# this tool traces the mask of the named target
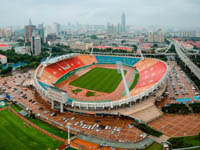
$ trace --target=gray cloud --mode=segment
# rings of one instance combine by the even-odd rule
[[[1,21],[0,22],[0,26],[17,25],[23,25],[28,23],[29,18],[31,18],[34,24],[42,23],[50,24],[56,22],[63,24],[67,24],[69,22],[74,23],[78,22],[84,24],[105,24],[108,22],[116,24],[120,22],[121,13],[125,11],[127,19],[127,24],[139,26],[140,25],[144,26],[149,25],[160,25],[181,26],[185,27],[192,26],[196,27],[200,26],[200,20],[198,19],[200,14],[200,0],[134,0],[5,0],[0,0],[1,5],[0,14]]]

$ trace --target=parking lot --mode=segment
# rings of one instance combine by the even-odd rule
[[[52,120],[56,123],[55,124],[63,126],[62,128],[66,129],[67,124],[70,123],[72,130],[74,129],[84,134],[96,136],[100,138],[106,139],[111,141],[128,142],[136,142],[142,140],[144,137],[143,132],[138,129],[134,127],[136,123],[134,119],[122,117],[106,115],[101,115],[81,114],[70,112],[66,112],[62,114],[57,111],[51,109],[50,105],[46,103],[44,99],[43,99],[35,92],[34,88],[24,87],[20,86],[25,82],[25,79],[29,79],[32,73],[27,73],[25,74],[17,74],[11,77],[5,77],[0,80],[0,86],[4,88],[3,90],[8,93],[12,96],[13,100],[32,110],[33,112],[38,114],[38,117],[42,117],[48,119],[47,121]]]
[[[59,127],[67,130],[66,126],[69,122],[71,125],[71,129],[74,132],[80,132],[83,134],[95,136],[104,139],[111,141],[128,142],[136,142],[142,140],[144,137],[144,133],[140,130],[135,127],[136,123],[134,119],[122,117],[106,115],[93,115],[89,113],[87,114],[81,114],[70,112],[66,112],[62,114],[55,110],[51,110],[51,105],[46,102],[45,98],[40,97],[35,90],[34,87],[26,87],[22,86],[25,82],[29,82],[33,73],[34,72],[24,73],[25,74],[17,73],[13,76],[1,78],[0,82],[0,86],[2,91],[8,93],[12,96],[13,101],[19,103],[33,111],[40,118],[48,122],[50,122]],[[190,100],[184,103],[190,103],[195,101],[194,96],[199,96],[199,92],[194,84],[187,76],[177,65],[175,62],[168,62],[170,70],[170,75],[168,81],[168,88],[166,92],[167,98],[163,101],[163,105],[168,104],[175,103],[179,103],[178,99],[188,99]],[[182,126],[178,124],[186,122],[190,122],[188,117],[184,122],[184,116],[178,119],[181,122],[172,121],[174,122],[168,122],[172,125],[174,129],[173,134],[170,128],[169,129],[165,120],[171,119],[174,117],[164,115],[156,120],[152,121],[149,125],[163,132],[167,135],[171,134],[177,136],[184,136],[179,131],[184,130],[184,134],[191,135],[196,132],[200,128],[194,128],[194,131],[189,132],[190,128],[189,125],[185,127],[181,128],[176,132],[176,126]],[[199,123],[194,120],[193,125],[198,127]],[[55,108],[59,109],[59,105],[55,104]],[[166,124],[166,128],[161,126],[165,126]]]
[[[168,61],[168,63],[170,71],[169,77],[167,81],[168,83],[168,87],[166,92],[164,93],[167,95],[168,95],[166,99],[165,97],[163,102],[162,100],[161,106],[163,106],[167,104],[176,103],[189,103],[198,102],[198,97],[200,100],[200,92],[194,83],[190,79],[181,69],[177,64],[176,62],[172,61]]]

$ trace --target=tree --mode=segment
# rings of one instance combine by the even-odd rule
[[[7,69],[3,69],[1,72],[1,74],[11,73],[10,72],[12,71],[12,67],[10,65]]]
[[[126,44],[126,42],[127,41],[123,40],[122,39],[121,43],[123,46],[125,42]]]
[[[97,39],[97,36],[93,34],[93,35],[90,36],[91,39]]]
[[[105,51],[111,52],[112,50],[112,48],[106,48]]]
[[[157,46],[159,45],[155,43],[153,46],[155,48],[159,47]]]
[[[136,45],[132,45],[133,49],[136,51],[137,50],[137,46]]]

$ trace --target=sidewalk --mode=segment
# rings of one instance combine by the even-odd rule
[[[161,144],[169,139],[171,137],[165,136],[167,135],[163,135],[159,137],[152,136],[148,136],[156,142],[160,144]]]

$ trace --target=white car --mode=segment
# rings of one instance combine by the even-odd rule
[[[50,112],[48,111],[44,111],[45,114],[48,114]]]
[[[96,132],[99,132],[101,130],[97,129],[96,128]]]
[[[73,125],[77,126],[79,123],[80,122],[77,122]]]
[[[117,128],[118,133],[120,130],[120,128]]]
[[[89,125],[88,127],[89,131],[91,129],[91,125]]]

